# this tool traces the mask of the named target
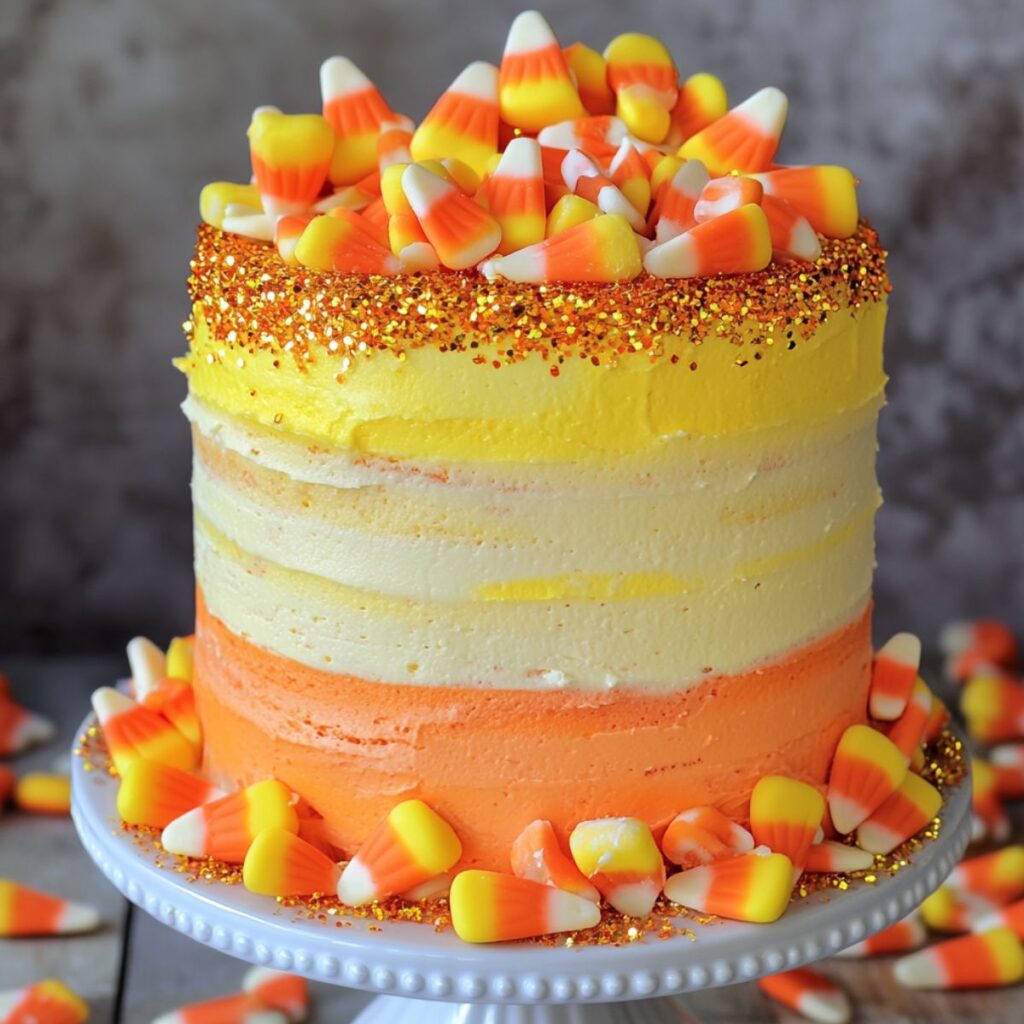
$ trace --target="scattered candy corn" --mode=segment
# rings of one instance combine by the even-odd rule
[[[228,213],[258,214],[263,212],[261,199],[257,187],[251,184],[239,184],[228,182],[214,182],[204,186],[200,194],[200,214],[203,222],[221,229]]]
[[[1012,844],[988,853],[963,860],[955,867],[947,880],[947,884],[956,890],[973,894],[1001,905],[1024,897],[1024,845]]]
[[[578,41],[563,50],[563,55],[570,70],[575,79],[580,99],[587,113],[591,115],[606,115],[614,112],[616,101],[615,95],[608,83],[607,76],[607,63],[603,55]]]
[[[138,635],[128,643],[126,651],[132,680],[132,692],[136,700],[140,702],[162,680],[168,676],[166,653],[148,638]]]
[[[760,978],[757,983],[762,992],[770,998],[810,1020],[824,1024],[846,1024],[851,1018],[851,1007],[849,999],[841,988],[822,974],[809,968],[799,968]]]
[[[590,116],[549,125],[538,133],[537,140],[542,147],[566,150],[579,150],[596,160],[610,158],[615,154],[623,142],[630,138],[627,126],[620,118],[613,116]]]
[[[452,882],[449,900],[452,922],[456,934],[465,941],[476,943],[507,941],[593,927],[600,922],[600,908],[591,900],[535,881],[488,871],[470,870],[459,873]]]
[[[483,192],[488,209],[501,227],[501,241],[497,251],[503,254],[532,245],[545,237],[546,219],[545,195],[540,147],[534,139],[522,137],[512,140],[506,148],[495,170],[485,183]]]
[[[633,205],[640,215],[645,217],[651,200],[650,167],[630,139],[624,139],[609,166],[609,175],[612,181]]]
[[[27,813],[53,815],[66,815],[70,813],[71,799],[71,786],[69,777],[60,774],[40,773],[29,773],[19,778],[16,782],[14,790],[14,802],[18,809]]]
[[[162,1016],[152,1024],[289,1024],[289,1017],[282,1011],[269,1008],[258,996],[245,993],[241,993],[190,1005]]]
[[[843,733],[834,756],[830,774],[827,798],[832,824],[839,833],[850,834],[877,809],[899,786],[906,774],[906,764],[902,754],[889,739],[873,728],[863,725],[852,725]]]
[[[980,916],[976,924],[976,931],[985,931],[995,927],[1009,927],[1019,938],[1024,939],[1024,900],[1019,900]]]
[[[100,924],[100,914],[92,907],[60,898],[22,885],[12,880],[0,878],[0,937],[52,936],[84,933],[95,930]]]
[[[984,743],[995,743],[1024,738],[1024,684],[996,671],[987,671],[969,678],[962,691],[961,706],[968,728],[973,737]]]
[[[634,916],[644,916],[650,912],[664,885],[665,869],[661,853],[647,824],[634,818],[608,818],[581,822],[570,833],[569,844],[573,860],[582,873],[611,905],[622,913]]]
[[[119,773],[125,774],[134,762],[141,759],[161,762],[189,772],[197,762],[195,747],[162,716],[109,687],[102,687],[92,694],[92,704],[103,731],[110,754]]]
[[[739,175],[729,175],[709,180],[704,186],[694,207],[693,214],[697,222],[701,223],[712,220],[749,203],[759,205],[763,197],[763,188],[757,180],[751,177]]]
[[[778,197],[763,195],[760,204],[765,213],[772,241],[773,255],[778,258],[802,260],[812,262],[818,258],[821,252],[821,245],[818,237],[810,223],[791,203]]]
[[[751,830],[755,843],[787,856],[798,874],[802,871],[807,855],[824,816],[825,802],[820,792],[809,784],[780,775],[762,777],[755,786],[751,796],[750,811]]]
[[[403,190],[426,235],[443,265],[452,269],[465,269],[478,263],[497,249],[501,242],[502,229],[497,220],[446,180],[413,163],[405,169],[402,176]]]
[[[894,721],[902,715],[910,698],[918,675],[921,653],[920,639],[911,633],[899,633],[892,637],[875,655],[872,666],[872,675],[869,696],[869,709],[872,717],[885,721]]]
[[[264,211],[273,216],[301,212],[313,203],[326,180],[334,144],[334,137],[328,122],[318,115],[286,115],[277,110],[261,109],[254,113],[248,132],[254,177],[261,196]]]
[[[57,733],[53,724],[47,719],[18,705],[9,696],[0,694],[0,757],[12,756],[20,753],[32,746],[51,741]]]
[[[918,676],[913,685],[910,697],[901,714],[885,731],[888,737],[901,752],[909,766],[914,753],[920,748],[932,709],[932,695],[928,685]]]
[[[284,1013],[292,1024],[300,1024],[307,1016],[309,1001],[308,983],[303,977],[263,967],[253,967],[245,974],[242,984],[243,992],[255,996],[267,1006]]]
[[[580,281],[607,282],[632,279],[638,275],[642,267],[639,247],[628,221],[619,215],[601,215],[517,252],[487,260],[480,267],[481,272],[490,279],[497,277],[523,282]]]
[[[661,244],[693,228],[696,224],[694,213],[695,206],[703,189],[709,180],[707,170],[700,161],[692,160],[683,163],[657,196],[651,219],[655,227],[655,241]]]
[[[986,932],[948,940],[900,959],[894,966],[893,972],[896,980],[907,987],[927,989],[954,989],[995,987],[1014,983],[1024,977],[1024,948],[1016,935],[1009,928],[995,928]]]
[[[941,631],[939,639],[940,646],[949,660],[949,666],[953,678],[962,679],[978,667],[985,664],[1011,669],[1019,663],[1019,648],[1015,635],[1007,625],[996,620],[981,620],[972,622],[957,622],[949,624]]]
[[[18,990],[0,992],[0,1024],[84,1024],[89,1015],[88,1005],[64,983],[55,979],[47,979]]]
[[[994,772],[996,787],[1000,796],[1010,799],[1014,799],[1024,796],[1024,744],[1006,744],[992,748],[989,753],[989,761]]]
[[[873,854],[859,848],[830,840],[826,840],[813,844],[809,848],[803,871],[811,873],[847,873],[871,868],[874,863]]]
[[[857,829],[857,843],[863,849],[875,854],[886,854],[923,829],[934,819],[942,804],[942,797],[938,790],[927,781],[912,773],[908,772],[897,790],[884,801]]]
[[[295,246],[294,255],[299,263],[312,269],[392,275],[401,271],[401,262],[377,238],[371,225],[359,214],[337,207],[326,215],[318,216],[309,222]]]
[[[462,849],[460,841],[451,826],[423,801],[413,799],[397,804],[345,868],[337,887],[338,895],[342,902],[355,906],[408,890],[435,876],[451,870],[461,857]]]
[[[168,852],[195,858],[209,857],[234,864],[242,864],[252,843],[261,832],[273,828],[282,828],[293,833],[298,833],[298,821],[291,792],[277,780],[264,780],[238,792],[195,808],[170,822],[162,832],[161,843]]]
[[[926,941],[926,929],[915,911],[909,916],[881,931],[839,952],[838,957],[857,959],[912,951],[921,947]]]
[[[537,11],[527,11],[518,15],[511,25],[500,66],[499,89],[501,119],[512,127],[534,134],[549,124],[582,116],[584,109],[564,57],[552,30],[543,17]]]
[[[816,232],[830,238],[847,238],[857,230],[858,210],[854,177],[848,169],[836,166],[811,166],[807,167],[781,168],[756,174],[767,195],[787,200],[807,219]]]
[[[670,127],[664,142],[666,146],[677,147],[726,114],[728,106],[726,89],[720,79],[710,73],[696,73],[679,85],[678,98],[670,113]]]
[[[700,159],[715,177],[734,171],[745,173],[764,171],[771,166],[785,123],[788,107],[787,97],[778,88],[768,87],[761,90],[685,141],[679,149],[679,155],[687,159]]]
[[[319,894],[334,894],[342,871],[338,865],[314,846],[287,829],[277,827],[266,829],[258,834],[246,854],[243,867],[243,883],[248,890],[255,893],[277,897]]]
[[[223,798],[226,794],[201,778],[173,767],[152,761],[136,760],[123,775],[117,796],[117,809],[122,820],[128,824],[164,828],[172,821],[198,806]]]
[[[793,865],[784,854],[773,853],[765,847],[758,847],[754,851],[684,871],[669,877],[664,888],[665,895],[671,901],[700,912],[753,923],[769,923],[778,919],[786,909],[793,883]]]
[[[982,758],[971,757],[972,814],[972,837],[976,840],[987,837],[997,842],[1005,841],[1010,836],[1011,824],[998,789],[996,771],[990,763]]]
[[[295,255],[295,248],[305,229],[316,214],[293,214],[278,218],[275,223],[274,234],[274,243],[285,264],[292,266],[298,266],[299,262]]]
[[[590,157],[580,150],[570,150],[562,164],[562,174],[567,187],[576,194],[593,202],[605,213],[623,215],[634,230],[639,231],[645,227],[645,219],[614,183],[604,175]]]
[[[661,841],[661,848],[664,855],[669,861],[686,869],[754,850],[754,840],[750,833],[740,825],[715,808],[703,806],[684,810],[669,822]]]
[[[193,678],[193,667],[194,637],[190,636],[172,638],[166,653],[166,675],[171,678],[180,679],[191,682]]]
[[[723,273],[730,274],[750,272],[762,269],[770,262],[772,249],[770,235],[765,215],[759,206],[749,204],[722,216],[695,227],[656,246],[644,255],[644,266],[653,275],[664,278],[683,278]]]
[[[600,215],[601,211],[594,203],[573,194],[566,194],[557,200],[547,217],[545,236],[549,237],[553,236]]]
[[[514,842],[511,851],[511,867],[515,876],[546,884],[596,902],[601,898],[597,888],[589,882],[572,860],[564,851],[550,822],[539,819],[527,825]]]
[[[166,719],[191,743],[199,750],[202,745],[202,730],[196,709],[194,693],[191,684],[181,679],[167,678],[159,682],[147,692],[141,702],[144,706],[156,712]]]
[[[990,914],[995,907],[991,901],[970,893],[959,892],[947,885],[943,885],[924,900],[919,909],[922,920],[933,932],[952,933],[975,931],[982,919]]]

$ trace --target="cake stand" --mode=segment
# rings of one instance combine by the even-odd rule
[[[125,898],[191,939],[247,961],[379,995],[356,1019],[359,1024],[677,1024],[681,1017],[671,998],[689,992],[741,982],[825,958],[904,917],[941,883],[963,854],[970,834],[970,785],[967,779],[946,795],[940,835],[917,851],[910,866],[893,875],[880,875],[875,885],[855,881],[847,891],[827,890],[793,904],[779,922],[760,926],[716,921],[703,926],[685,920],[697,936],[650,937],[624,946],[547,947],[529,944],[468,946],[450,932],[438,934],[428,925],[382,921],[373,932],[363,920],[343,929],[295,917],[293,912],[235,886],[189,881],[180,874],[157,866],[153,856],[121,829],[115,805],[117,782],[105,772],[87,771],[81,757],[73,758],[72,816],[86,851]]]

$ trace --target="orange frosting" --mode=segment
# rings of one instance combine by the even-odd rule
[[[587,818],[630,815],[656,826],[686,807],[709,803],[744,821],[751,790],[761,775],[779,773],[822,785],[839,737],[848,725],[865,721],[871,657],[870,611],[781,661],[742,674],[713,677],[686,692],[652,695],[617,688],[601,693],[488,690],[381,683],[311,668],[273,654],[232,633],[206,609],[201,593],[196,596],[195,689],[205,737],[206,766],[216,781],[246,784],[272,775],[296,791],[324,818],[326,836],[350,855],[397,802],[413,797],[425,799],[452,823],[465,846],[462,866],[508,871],[510,846],[523,827],[536,818],[548,818],[563,831]]]

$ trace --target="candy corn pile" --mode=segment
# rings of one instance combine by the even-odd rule
[[[216,182],[203,189],[199,209],[206,224],[276,246],[284,262],[318,271],[384,275],[438,270],[469,271],[518,282],[616,282],[646,273],[663,279],[757,272],[776,260],[816,261],[821,238],[848,238],[858,227],[854,176],[838,166],[787,167],[774,162],[789,108],[785,94],[769,86],[730,108],[722,81],[704,71],[682,78],[667,48],[655,37],[633,32],[617,36],[601,53],[580,42],[563,49],[541,14],[527,10],[513,21],[499,66],[477,60],[461,71],[419,124],[393,111],[375,85],[346,57],[331,57],[320,68],[321,114],[287,114],[266,105],[255,110],[248,132],[252,169],[251,183]]]

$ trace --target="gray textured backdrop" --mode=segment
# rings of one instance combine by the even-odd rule
[[[0,651],[105,649],[141,630],[164,636],[187,628],[191,607],[188,435],[177,409],[184,383],[168,362],[183,347],[179,326],[188,311],[184,285],[200,186],[208,180],[247,175],[244,129],[253,106],[270,102],[290,110],[317,109],[318,62],[335,51],[351,55],[380,84],[396,108],[418,117],[470,59],[497,57],[518,3],[250,0],[0,0]],[[789,162],[845,162],[862,178],[861,200],[892,251],[894,294],[888,339],[891,403],[883,418],[880,472],[887,502],[879,517],[878,627],[913,627],[930,636],[946,617],[987,613],[1024,621],[1024,290],[1024,8],[1019,1],[939,0],[643,3],[636,0],[548,1],[544,8],[564,44],[582,38],[598,47],[622,29],[645,29],[666,38],[684,71],[714,70],[737,99],[770,82],[790,93],[792,114],[782,153]]]

